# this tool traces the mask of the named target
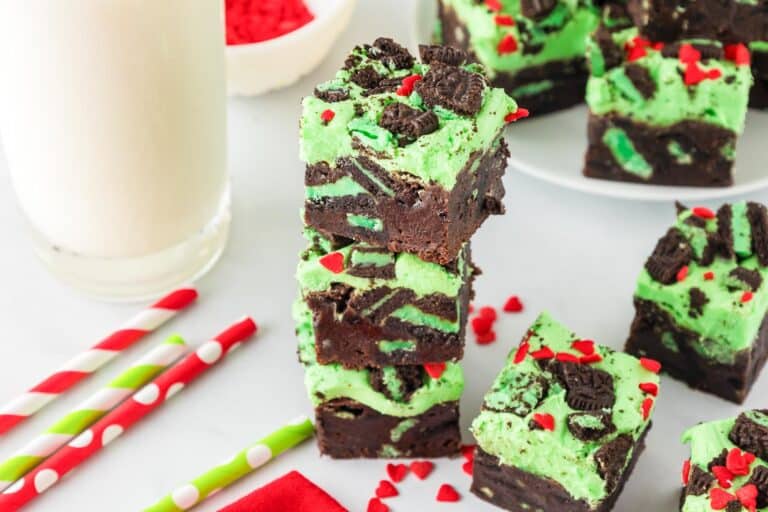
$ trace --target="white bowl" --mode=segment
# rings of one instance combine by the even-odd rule
[[[348,24],[357,0],[307,0],[306,4],[315,17],[311,22],[294,31],[274,39],[256,43],[241,45],[230,45],[227,49],[227,74],[229,94],[237,96],[253,96],[290,85],[317,67],[329,51],[332,45]]]

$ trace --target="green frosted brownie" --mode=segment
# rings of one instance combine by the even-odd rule
[[[513,350],[484,400],[481,413],[473,422],[471,429],[477,441],[472,491],[480,497],[509,511],[607,512],[612,508],[642,449],[659,387],[658,364],[654,361],[642,360],[580,338],[545,313],[536,320],[517,349]]]
[[[750,107],[761,109],[768,109],[768,41],[753,42],[750,46],[752,53],[752,65],[754,80],[755,82],[751,92],[750,103]]]
[[[714,41],[700,41],[665,44],[642,39],[635,28],[616,30],[601,25],[592,38],[588,50],[591,73],[587,88],[587,102],[589,107],[588,148],[585,160],[584,175],[595,178],[667,185],[726,186],[732,184],[732,168],[737,138],[743,130],[752,78],[749,63],[749,50],[743,45],[724,46]]]
[[[460,444],[458,401],[465,386],[461,367],[454,363],[422,366],[392,366],[354,370],[345,368],[339,364],[321,365],[317,363],[311,312],[302,300],[298,300],[293,308],[299,342],[299,358],[305,368],[305,383],[316,412],[316,428],[321,452],[336,458],[373,457],[438,457],[457,454]]]
[[[411,365],[460,360],[463,354],[464,338],[469,302],[472,296],[472,282],[477,269],[471,264],[469,242],[461,251],[457,260],[446,266],[424,261],[410,253],[395,253],[360,242],[354,243],[347,241],[336,243],[309,229],[306,234],[312,245],[303,253],[297,272],[303,299],[312,312],[317,358],[320,364],[339,363],[349,368],[379,367],[393,365]]]
[[[683,490],[680,511],[685,512],[708,512],[718,510],[739,512],[743,511],[762,512],[768,511],[768,418],[768,410],[749,410],[734,418],[703,423],[692,428],[683,435],[683,442],[690,445],[691,457],[683,465]]]
[[[473,58],[485,66],[494,84],[504,88],[522,105],[536,115],[563,109],[583,102],[587,73],[584,56],[587,36],[596,28],[599,18],[599,8],[590,1],[564,0],[541,1],[537,0],[440,0],[440,24],[444,43],[464,49],[471,53]]]
[[[768,354],[768,290],[765,281],[768,276],[768,212],[762,204],[742,202],[724,205],[716,212],[700,207],[690,209],[680,206],[676,222],[659,241],[640,274],[634,297],[636,314],[627,343],[627,352],[660,360],[670,375],[686,382],[691,386],[739,403],[744,400],[763,366]]]
[[[417,253],[422,259],[445,264],[455,260],[462,246],[489,215],[503,213],[502,198],[505,192],[501,180],[509,156],[502,135],[505,125],[524,114],[503,90],[489,87],[481,66],[467,63],[465,53],[453,48],[421,47],[422,62],[417,61],[407,50],[390,39],[378,38],[373,44],[356,47],[334,79],[317,86],[314,95],[304,99],[301,123],[301,158],[306,163],[304,223],[328,236],[335,235],[401,252]]]

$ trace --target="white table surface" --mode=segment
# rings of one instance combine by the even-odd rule
[[[255,99],[230,102],[231,166],[234,195],[234,223],[230,245],[218,266],[198,284],[202,294],[196,307],[39,415],[0,441],[0,458],[7,455],[87,395],[167,333],[176,331],[197,343],[247,312],[261,323],[260,337],[125,435],[28,508],[37,511],[136,511],[262,436],[286,420],[312,412],[296,357],[290,308],[296,289],[292,274],[302,245],[298,212],[302,199],[303,168],[297,157],[297,127],[301,96],[310,93],[314,84],[331,76],[352,46],[384,34],[407,39],[410,2],[361,0],[351,26],[322,67],[293,87]],[[510,170],[506,178],[508,215],[490,219],[474,238],[474,256],[485,273],[477,282],[477,304],[501,305],[509,294],[519,294],[527,304],[525,313],[501,317],[497,344],[480,348],[469,338],[464,362],[468,383],[462,402],[463,428],[469,424],[504,357],[539,311],[546,309],[581,335],[617,348],[623,345],[633,313],[631,301],[635,277],[655,242],[673,220],[673,205],[605,199],[557,188]],[[138,306],[102,304],[82,297],[50,277],[32,252],[10,187],[5,164],[0,162],[0,330],[0,402],[12,397],[130,316]],[[647,448],[616,508],[617,512],[676,511],[680,467],[688,452],[678,441],[682,430],[698,422],[737,414],[740,408],[665,378]],[[320,457],[313,443],[307,443],[211,499],[196,510],[213,511],[294,468],[303,472],[353,511],[362,511],[384,473],[385,461],[335,461]],[[468,494],[469,478],[460,471],[461,460],[439,460],[436,472],[424,483],[410,477],[400,486],[401,496],[387,501],[394,511],[472,511],[495,510]],[[457,504],[438,504],[433,496],[441,483],[452,483],[465,497]],[[766,407],[767,380],[760,380],[745,407]],[[748,198],[767,201],[764,192]],[[553,134],[552,151],[557,151],[557,134]]]

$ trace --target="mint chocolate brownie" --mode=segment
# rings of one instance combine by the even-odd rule
[[[328,236],[339,236],[400,252],[416,253],[425,260],[446,264],[455,260],[465,243],[489,215],[503,213],[504,190],[501,179],[509,156],[502,134],[507,123],[526,114],[503,90],[489,87],[481,67],[467,63],[465,53],[454,48],[422,47],[420,63],[405,49],[390,39],[379,38],[373,44],[355,48],[333,80],[317,86],[314,96],[304,98],[301,125],[301,156],[306,165],[306,197],[304,215],[305,224]]]
[[[752,65],[754,80],[754,85],[751,92],[750,103],[751,107],[759,109],[768,109],[768,41],[760,41],[751,43],[750,48],[752,55]]]
[[[512,351],[504,368],[485,397],[481,413],[473,422],[471,429],[477,441],[472,491],[481,498],[509,511],[607,512],[612,509],[642,450],[659,386],[658,365],[655,361],[642,360],[580,338],[546,314],[542,314],[534,323],[517,349]]]
[[[471,262],[469,243],[465,244],[456,261],[444,266],[424,261],[409,253],[395,253],[363,243],[334,242],[311,230],[307,230],[311,245],[303,254],[297,273],[303,298],[312,313],[317,359],[320,364],[339,363],[348,368],[379,367],[393,365],[409,365],[460,360],[463,354],[465,329],[469,302],[472,296],[472,281],[477,271]]]
[[[683,442],[690,445],[691,457],[683,465],[683,489],[680,510],[684,512],[707,512],[721,510],[728,512],[753,511],[768,512],[768,414],[767,410],[749,410],[734,418],[702,423],[688,430],[683,436]]]
[[[392,366],[354,370],[335,364],[322,365],[317,363],[313,328],[312,313],[302,300],[295,302],[294,313],[299,341],[299,357],[305,368],[305,382],[311,401],[315,407],[317,436],[321,453],[337,458],[378,457],[390,458],[409,457],[438,457],[457,454],[461,440],[459,428],[459,400],[465,384],[460,366],[454,363],[419,366]]]
[[[588,127],[588,148],[585,159],[584,175],[594,178],[666,185],[711,186],[727,186],[732,184],[732,169],[737,138],[743,130],[752,80],[748,49],[743,45],[726,45],[713,41],[701,41],[666,44],[643,39],[635,28],[614,31],[602,24],[592,38],[588,53],[591,75],[587,88],[587,101],[590,111]]]
[[[724,205],[716,213],[700,207],[690,209],[680,206],[676,222],[659,241],[639,277],[634,298],[636,313],[626,347],[627,352],[656,359],[661,362],[668,373],[693,387],[738,403],[743,401],[765,363],[768,352],[768,288],[765,282],[768,277],[768,209],[757,203],[738,202]]]
[[[587,73],[584,55],[587,36],[597,27],[600,9],[590,1],[559,0],[496,0],[487,2],[475,0],[439,0],[441,36],[444,43],[466,50],[487,69],[493,84],[504,88],[522,105],[537,115],[564,109],[583,102]]]

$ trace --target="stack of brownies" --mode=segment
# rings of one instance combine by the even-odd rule
[[[503,90],[490,88],[480,66],[468,63],[464,52],[450,47],[421,47],[421,63],[392,39],[380,38],[370,45],[356,47],[334,79],[317,86],[313,96],[304,99],[301,123],[301,156],[306,165],[304,219],[308,247],[302,254],[297,273],[301,292],[294,311],[307,388],[315,409],[320,452],[335,457],[433,457],[456,453],[459,447],[458,404],[464,383],[460,366],[473,277],[478,273],[471,260],[469,238],[489,215],[503,213],[501,179],[509,156],[502,135],[506,123],[527,115]]]

